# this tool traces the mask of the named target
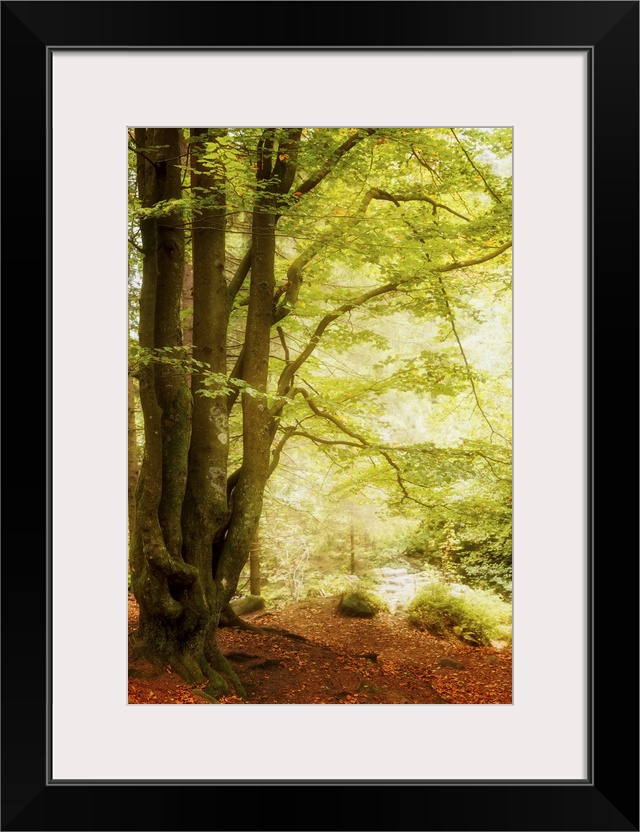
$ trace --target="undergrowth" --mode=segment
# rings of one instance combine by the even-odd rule
[[[485,646],[492,641],[511,641],[512,623],[512,607],[496,595],[486,590],[476,589],[461,593],[442,583],[433,583],[428,585],[414,598],[409,607],[409,620],[415,625],[436,635],[445,635],[452,633],[468,642],[474,641]]]

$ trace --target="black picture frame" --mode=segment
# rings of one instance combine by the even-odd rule
[[[7,503],[14,497],[16,514],[6,512],[3,578],[2,830],[336,829],[415,830],[638,830],[638,600],[637,491],[622,477],[634,454],[638,420],[637,397],[627,393],[637,375],[638,245],[638,2],[577,2],[181,2],[181,19],[197,14],[199,25],[179,32],[168,30],[162,13],[173,2],[2,2],[3,212],[5,310],[13,321],[28,307],[29,325],[13,338],[5,365],[11,445],[20,437],[18,456],[10,464]],[[48,779],[50,686],[51,454],[50,216],[49,209],[50,58],[53,48],[88,49],[136,48],[457,49],[583,49],[589,53],[591,93],[589,156],[591,162],[589,292],[589,582],[590,728],[588,740],[589,771],[586,781],[469,781],[401,782],[365,781],[192,783],[155,781],[57,783]],[[32,517],[47,518],[39,534]],[[561,634],[550,650],[563,649]],[[46,436],[41,415],[47,413]]]

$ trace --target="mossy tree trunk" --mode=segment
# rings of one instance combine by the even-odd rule
[[[134,382],[133,376],[129,376],[128,381],[128,507],[129,537],[132,538],[135,521],[135,495],[139,472],[139,465],[137,441],[136,414],[136,404]]]
[[[187,357],[192,356],[193,352],[193,269],[192,263],[185,263],[185,269],[182,296],[182,330],[183,344]],[[186,377],[187,385],[191,388],[191,373],[187,372]]]
[[[261,547],[259,530],[257,531],[251,546],[250,553],[250,595],[259,596],[261,592]]]
[[[187,668],[191,677],[199,663],[191,661],[187,632],[193,624],[185,619],[181,595],[198,581],[197,569],[184,560],[182,549],[182,507],[186,486],[191,425],[191,397],[183,375],[175,372],[175,367],[160,360],[150,360],[140,367],[138,375],[145,434],[145,449],[136,496],[136,522],[131,548],[132,588],[141,608],[136,648],[151,660]],[[143,276],[140,299],[139,342],[152,358],[170,355],[165,348],[181,347],[180,306],[184,268],[184,229],[181,212],[174,210],[144,217],[140,222],[143,253]],[[143,208],[152,209],[157,203],[181,198],[179,131],[175,129],[138,129],[135,134],[138,148],[138,187]]]
[[[136,526],[131,545],[132,588],[140,606],[140,622],[133,649],[153,662],[170,665],[189,682],[208,682],[206,690],[213,698],[227,692],[229,681],[242,696],[242,685],[216,644],[220,616],[233,595],[259,525],[264,490],[270,471],[270,448],[274,432],[266,396],[275,283],[274,266],[278,200],[292,185],[301,130],[287,131],[278,143],[274,130],[264,130],[258,149],[258,163],[250,261],[251,277],[241,376],[248,386],[242,396],[243,432],[243,461],[239,470],[228,476],[228,393],[220,379],[227,374],[227,333],[231,296],[225,278],[225,177],[223,168],[204,159],[208,142],[216,141],[216,131],[191,128],[191,189],[196,196],[191,218],[193,263],[193,357],[197,363],[189,386],[174,359],[182,343],[180,314],[185,268],[185,234],[181,204],[184,158],[181,129],[136,129],[135,134],[138,153],[138,187],[143,209],[149,209],[141,221],[143,260],[139,334],[140,345],[151,356],[138,373],[146,443],[136,497]]]

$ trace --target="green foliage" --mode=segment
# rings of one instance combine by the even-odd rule
[[[242,365],[235,365],[245,343],[250,277],[233,296],[229,322],[227,373],[212,373],[207,364],[193,359],[190,347],[141,348],[137,343],[138,299],[144,254],[141,248],[140,221],[184,215],[185,222],[218,206],[219,192],[192,183],[191,155],[184,155],[182,198],[143,207],[136,189],[136,154],[130,153],[129,197],[131,374],[135,376],[149,366],[199,376],[198,396],[214,399],[227,395],[236,402],[229,415],[229,471],[242,466],[242,402],[260,398],[273,414],[273,449],[282,442],[267,489],[262,527],[264,592],[275,605],[311,595],[335,595],[349,590],[349,518],[355,519],[357,571],[390,564],[390,551],[433,566],[452,579],[509,597],[511,589],[510,423],[511,419],[511,269],[508,249],[496,254],[511,238],[511,129],[398,128],[369,131],[347,128],[303,128],[295,179],[273,210],[277,215],[274,313],[268,383],[264,392],[242,380]],[[226,278],[230,286],[250,245],[255,196],[267,181],[255,182],[261,128],[207,129],[196,149],[187,129],[184,134],[201,167],[224,179]],[[278,385],[283,368],[314,343],[314,348],[296,372],[291,391]],[[290,295],[291,268],[299,263],[299,291]],[[187,307],[180,313],[183,329],[192,326],[193,309]],[[334,155],[345,141],[359,139],[340,159]],[[325,173],[309,191],[297,190],[321,171]],[[400,196],[400,201],[370,196],[372,192]],[[189,262],[191,243],[187,234],[186,258]],[[326,315],[332,318],[317,336]],[[275,129],[276,144],[284,131]],[[364,303],[353,302],[373,292]]]
[[[497,596],[485,590],[473,590],[466,592],[457,592],[447,585],[440,583],[431,583],[420,592],[409,606],[409,620],[415,625],[436,635],[444,635],[452,633],[464,640],[485,645],[494,640],[511,641],[511,629],[512,615],[511,606]]]
[[[314,569],[309,571],[305,577],[305,593],[307,598],[315,598],[328,597],[340,595],[349,590],[352,584],[346,571],[341,572],[335,571],[323,571],[319,569]]]
[[[341,596],[338,609],[341,614],[351,617],[368,618],[373,618],[377,613],[386,609],[384,602],[374,593],[359,587],[348,591]]]
[[[474,439],[466,439],[459,443],[457,451],[450,451],[451,462],[455,463],[450,481],[440,490],[441,500],[421,520],[407,546],[404,553],[436,568],[453,581],[459,581],[470,586],[487,589],[509,600],[512,588],[512,500],[510,448]]]
[[[502,503],[488,501],[469,501],[456,507],[456,516],[433,515],[422,523],[405,551],[406,556],[419,557],[422,561],[435,567],[445,574],[470,586],[489,590],[509,600],[512,590],[512,525],[511,502],[505,495]]]

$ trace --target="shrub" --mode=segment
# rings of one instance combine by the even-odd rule
[[[356,577],[340,573],[334,573],[324,574],[317,570],[313,570],[306,575],[305,585],[307,589],[306,597],[323,597],[340,595],[352,588],[357,581]]]
[[[353,617],[372,618],[381,610],[386,608],[384,602],[377,596],[374,593],[360,589],[347,590],[341,597],[338,607],[338,611],[344,615]]]
[[[458,594],[445,584],[433,583],[428,585],[414,598],[409,607],[409,620],[418,627],[438,635],[445,635],[451,632],[466,641],[474,641],[484,646],[493,640],[511,640],[511,625],[512,619],[511,606],[493,593],[476,589],[463,594]]]
[[[441,519],[424,522],[410,540],[404,556],[418,558],[470,586],[488,590],[499,595],[506,600],[510,600],[512,588],[512,534],[510,493],[507,499],[489,511],[484,503],[475,504],[467,503],[465,521],[449,522]]]

